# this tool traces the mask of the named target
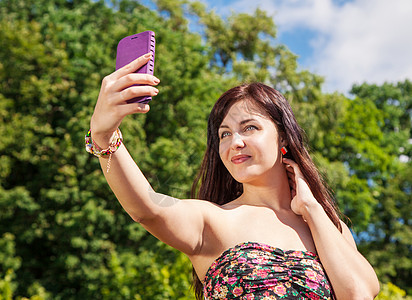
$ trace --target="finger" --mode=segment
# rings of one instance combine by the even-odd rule
[[[289,173],[294,173],[294,170],[292,166],[288,165],[286,167],[286,171]]]
[[[283,163],[284,163],[293,167],[298,165],[297,164],[295,161],[294,161],[290,159],[283,157]]]
[[[128,88],[127,88],[119,92],[120,97],[120,101],[124,103],[125,102],[136,97],[147,96],[155,96],[160,92],[157,88],[149,86],[133,86]]]
[[[283,158],[283,163],[288,164],[292,167],[296,175],[301,175],[301,173],[300,169],[298,165],[295,161],[292,160],[287,158]]]
[[[148,53],[146,54],[141,56],[119,69],[113,73],[112,72],[113,77],[115,80],[127,74],[133,73],[149,61],[152,57],[152,53]]]
[[[137,102],[133,102],[126,105],[121,106],[119,109],[121,114],[125,115],[124,116],[133,114],[138,113],[147,113],[150,109],[150,108],[149,104],[141,103]]]
[[[115,91],[120,91],[136,84],[147,85],[157,85],[160,81],[158,78],[152,75],[147,74],[135,73],[129,73],[131,74],[127,74],[119,79],[116,84]]]
[[[287,165],[285,161],[284,164],[285,162],[285,167],[287,171],[293,171],[294,169],[292,165],[288,164]]]

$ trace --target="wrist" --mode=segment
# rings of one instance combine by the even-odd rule
[[[117,151],[117,150],[120,146],[122,144],[123,138],[120,129],[118,128],[112,135],[111,139],[108,146],[104,149],[94,141],[92,137],[91,130],[89,130],[85,136],[85,141],[86,151],[100,158],[101,157],[107,157],[105,156],[111,157],[112,154]]]
[[[92,129],[91,137],[94,145],[101,149],[105,149],[109,147],[111,145],[114,138],[116,134],[116,131],[107,133],[92,132],[94,131]]]
[[[91,135],[91,130],[89,130],[85,136],[85,145],[86,151],[100,158],[107,157],[108,157],[107,168],[106,172],[108,173],[110,168],[110,164],[112,156],[112,154],[118,150],[122,143],[123,139],[121,132],[119,128],[117,128],[117,129],[112,135],[111,140],[107,148],[102,150],[101,146],[97,145],[95,141],[93,139]]]
[[[313,199],[313,201],[307,202],[303,207],[302,212],[302,216],[305,221],[308,222],[312,221],[313,218],[320,213],[324,212],[323,208],[320,203],[315,200],[317,199]]]
[[[90,122],[90,126],[91,136],[93,143],[98,147],[102,149],[105,149],[110,146],[115,136],[120,123],[115,127],[109,126],[111,127],[107,127],[104,125],[108,125],[110,124],[105,124],[105,120],[104,120],[100,117],[94,113],[91,118]]]

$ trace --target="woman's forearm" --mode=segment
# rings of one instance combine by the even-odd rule
[[[321,206],[317,203],[308,207],[304,216],[309,226],[319,256],[329,278],[338,300],[345,299],[373,299],[379,291],[379,283],[376,275],[372,267],[368,262],[358,251],[355,244],[348,240],[336,227],[331,221]]]

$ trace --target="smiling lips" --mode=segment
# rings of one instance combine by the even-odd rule
[[[231,158],[231,162],[235,164],[239,164],[244,162],[250,158],[252,156],[246,155],[240,154],[242,155],[236,155]]]

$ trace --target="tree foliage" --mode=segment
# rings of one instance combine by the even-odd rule
[[[128,149],[157,191],[183,198],[187,197],[205,147],[207,116],[215,100],[226,89],[241,82],[258,80],[271,85],[283,92],[291,102],[297,118],[304,128],[315,159],[335,193],[337,202],[353,223],[353,230],[362,251],[375,267],[382,281],[392,283],[385,285],[385,293],[411,293],[411,190],[411,111],[412,87],[409,81],[379,86],[366,84],[352,87],[353,98],[321,92],[322,78],[298,67],[297,58],[286,46],[276,43],[276,27],[271,16],[259,9],[249,14],[233,14],[225,20],[199,2],[180,0],[156,0],[154,11],[133,0],[106,1],[76,0],[0,0],[0,130],[2,137],[0,144],[0,299],[18,299],[23,296],[33,299],[194,299],[190,290],[190,264],[185,256],[160,243],[130,219],[121,208],[101,174],[98,161],[83,151],[83,143],[102,78],[113,71],[117,41],[125,36],[146,30],[156,31],[156,75],[161,79],[160,94],[153,100],[149,114],[129,117],[121,124]],[[198,32],[190,30],[191,22],[197,22]]]
[[[365,84],[353,87],[352,92],[358,96],[373,102],[382,114],[382,119],[380,126],[382,137],[379,144],[382,150],[392,157],[392,162],[384,169],[374,172],[373,177],[375,198],[378,202],[374,209],[374,213],[371,222],[374,226],[369,226],[365,240],[361,247],[368,256],[371,262],[375,265],[381,280],[395,282],[400,286],[407,290],[408,294],[412,295],[412,288],[410,282],[412,275],[412,186],[412,121],[412,82],[407,80],[396,84],[386,83],[380,86]]]

